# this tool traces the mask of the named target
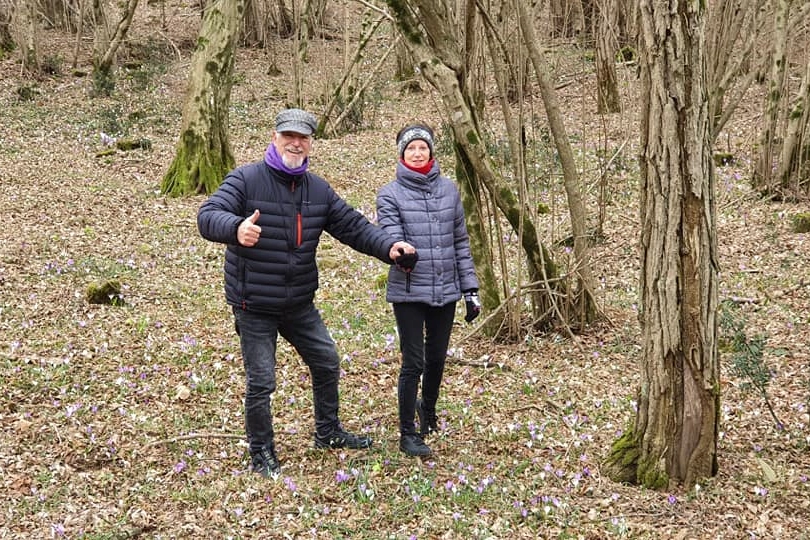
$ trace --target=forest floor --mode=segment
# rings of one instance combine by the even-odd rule
[[[735,307],[726,315],[740,324],[746,337],[760,343],[767,372],[767,400],[735,370],[732,356],[723,348],[718,474],[693,489],[647,490],[610,481],[599,469],[613,442],[635,419],[635,397],[639,384],[637,127],[632,73],[624,83],[625,114],[596,115],[591,77],[561,65],[557,76],[568,128],[583,156],[615,155],[608,176],[603,239],[593,247],[592,260],[605,321],[574,337],[564,332],[528,335],[518,343],[492,342],[458,317],[440,401],[442,434],[430,442],[436,454],[423,461],[405,458],[397,450],[396,395],[398,359],[393,316],[379,286],[387,267],[325,237],[320,251],[321,285],[317,300],[342,356],[341,417],[347,429],[372,435],[375,447],[362,453],[312,449],[312,403],[307,371],[293,350],[281,344],[274,408],[283,476],[275,482],[248,473],[242,414],[243,374],[238,344],[222,290],[222,248],[200,239],[194,217],[203,197],[165,198],[159,193],[162,176],[171,162],[179,130],[191,41],[156,31],[129,47],[127,54],[153,60],[122,69],[112,97],[90,97],[90,78],[76,75],[65,62],[55,75],[36,81],[22,80],[14,58],[0,59],[0,321],[0,487],[0,538],[771,538],[807,539],[810,510],[810,236],[791,232],[791,217],[807,205],[762,201],[747,187],[759,103],[741,109],[720,139],[738,158],[717,171],[717,218],[720,297]],[[440,104],[432,93],[401,94],[401,86],[384,73],[369,93],[361,130],[316,141],[311,165],[352,204],[372,218],[375,191],[393,176],[395,134],[404,121],[423,118],[444,132]],[[238,164],[260,158],[268,141],[275,113],[284,106],[290,83],[289,43],[277,43],[273,55],[247,50],[238,53],[230,116],[231,142]],[[314,42],[306,75],[309,107],[316,113],[343,57],[343,43]],[[567,234],[564,192],[557,177],[541,179],[540,199],[553,209],[539,224],[549,246]],[[121,281],[124,306],[89,305],[84,296],[88,284],[113,278]],[[595,157],[583,166],[587,206],[596,215],[598,174]],[[149,141],[145,148],[107,153],[103,135]],[[72,37],[46,35],[55,51],[72,50]],[[542,106],[535,95],[528,108],[542,123]],[[175,29],[193,22],[172,11]],[[440,154],[445,173],[452,173],[452,156]],[[281,69],[281,75],[267,75],[270,63]]]

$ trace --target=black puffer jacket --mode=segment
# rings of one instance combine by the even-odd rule
[[[321,233],[325,231],[356,250],[390,264],[389,251],[395,240],[344,201],[323,178],[308,172],[294,177],[273,169],[262,161],[237,168],[228,174],[219,189],[199,207],[197,219],[199,232],[207,240],[227,244],[225,256],[225,290],[227,303],[247,310],[279,313],[288,308],[312,301],[318,286],[318,271],[315,256]],[[257,244],[251,247],[240,246],[237,240],[237,230],[241,222],[252,214],[256,208],[261,212],[257,223],[261,228],[261,236]]]

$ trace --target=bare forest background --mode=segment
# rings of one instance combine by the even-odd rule
[[[650,1],[615,0],[338,2],[285,0],[177,1],[0,0],[0,289],[0,427],[0,482],[8,495],[0,505],[0,538],[199,538],[808,538],[810,454],[809,296],[810,162],[810,4],[796,0]],[[341,417],[348,428],[372,434],[376,447],[364,453],[314,451],[308,374],[294,351],[281,346],[275,407],[284,475],[275,483],[247,474],[242,417],[243,376],[237,338],[221,291],[222,248],[198,238],[195,210],[231,167],[261,158],[279,109],[292,106],[311,110],[320,120],[311,167],[373,221],[375,191],[394,175],[396,131],[408,121],[425,121],[438,130],[438,161],[462,192],[486,309],[472,327],[457,318],[440,405],[443,432],[426,461],[405,458],[397,450],[396,410],[397,344],[392,313],[384,298],[386,268],[325,236],[320,249],[321,288],[317,301],[342,355]]]

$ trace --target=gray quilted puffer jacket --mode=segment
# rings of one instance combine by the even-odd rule
[[[479,288],[470,248],[464,213],[459,193],[454,183],[440,174],[438,162],[434,161],[432,168],[426,175],[413,171],[400,162],[397,165],[395,180],[379,189],[376,200],[378,224],[396,240],[403,240],[410,243],[417,249],[419,260],[409,277],[404,271],[392,266],[389,272],[386,299],[391,303],[420,302],[435,306],[442,306],[460,299],[463,292]]]

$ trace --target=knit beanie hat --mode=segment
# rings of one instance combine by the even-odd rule
[[[430,152],[430,157],[434,157],[434,149],[433,132],[431,128],[422,124],[415,124],[404,127],[397,135],[397,146],[399,158],[403,158],[405,149],[413,140],[422,140],[428,145]]]

